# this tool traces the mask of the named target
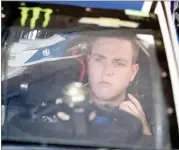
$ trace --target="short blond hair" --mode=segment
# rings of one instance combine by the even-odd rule
[[[108,37],[108,38],[112,37],[110,38],[115,38],[129,41],[131,42],[133,51],[133,55],[132,62],[135,64],[137,61],[139,55],[140,49],[138,43],[137,45],[137,41],[136,34],[132,33],[125,33],[120,35],[112,34],[114,35],[108,34],[110,35],[100,36],[94,37],[94,36],[89,38],[88,47],[88,54],[91,54],[91,51],[93,47],[94,42],[100,38]]]

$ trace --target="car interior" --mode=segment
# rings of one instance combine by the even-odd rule
[[[50,25],[58,29],[43,29],[39,28],[35,30],[13,26],[8,29],[7,37],[2,44],[4,48],[2,52],[4,59],[2,59],[5,78],[2,82],[2,104],[5,108],[4,112],[5,116],[4,122],[2,125],[2,135],[4,141],[21,141],[25,142],[30,140],[33,143],[46,143],[51,144],[62,143],[66,145],[79,146],[103,147],[118,148],[154,148],[158,147],[169,148],[175,148],[178,144],[176,139],[178,138],[177,130],[177,122],[169,72],[165,51],[162,41],[161,35],[158,31],[158,24],[153,26],[153,29],[148,31],[149,25],[146,19],[138,21],[141,23],[140,29],[134,29],[137,34],[149,34],[154,36],[154,43],[147,48],[141,39],[137,39],[140,44],[140,52],[137,62],[140,66],[140,70],[132,83],[128,88],[128,93],[131,93],[139,99],[146,115],[147,120],[150,124],[150,128],[152,132],[152,138],[142,136],[141,123],[136,118],[123,111],[119,114],[113,113],[119,119],[123,118],[122,122],[119,121],[119,128],[110,128],[114,125],[109,126],[101,125],[101,120],[105,123],[104,115],[109,116],[110,112],[90,104],[83,103],[80,107],[84,107],[85,113],[79,114],[75,112],[73,116],[73,109],[67,107],[62,104],[56,104],[57,99],[63,97],[63,88],[74,82],[80,82],[84,85],[88,84],[86,55],[81,56],[79,59],[67,59],[42,63],[25,67],[23,72],[13,77],[7,79],[6,72],[8,68],[7,64],[8,54],[7,49],[13,42],[17,42],[21,39],[31,39],[34,31],[37,33],[35,39],[43,39],[51,37],[55,34],[66,33],[70,35],[72,32],[82,33],[87,31],[87,36],[82,35],[82,42],[88,40],[90,31],[94,31],[94,35],[98,36],[98,31],[106,28],[89,25],[76,25],[77,18],[82,14],[78,13],[75,17],[69,17],[65,9],[61,5],[62,11],[66,13],[65,15],[54,15]],[[53,111],[58,112],[60,108],[65,112],[72,114],[72,122],[68,122],[60,121],[56,124],[46,122],[41,123],[34,119],[34,115],[42,117],[52,113]],[[101,118],[97,122],[101,126],[94,125],[90,122],[85,120],[93,110],[98,110]],[[71,42],[67,48],[71,48],[79,43],[79,40]],[[132,31],[127,28],[120,28],[119,30]],[[172,109],[172,114],[167,110]],[[99,15],[99,11],[95,12]],[[88,15],[84,13],[83,16]]]
[[[69,60],[59,60],[59,61],[43,63],[26,67],[25,71],[20,75],[10,79],[4,81],[4,85],[7,84],[7,93],[4,97],[6,108],[6,115],[4,124],[8,124],[13,117],[24,112],[30,111],[31,109],[40,105],[43,103],[49,103],[53,102],[58,98],[63,96],[62,92],[64,87],[70,83],[74,82],[79,80],[80,72],[81,74],[82,66],[80,62],[75,59],[71,59]],[[147,119],[150,124],[150,129],[152,130],[152,134],[155,134],[155,127],[156,125],[154,117],[154,108],[152,98],[153,100],[152,93],[152,79],[150,71],[150,63],[149,59],[145,53],[141,48],[140,53],[137,62],[140,66],[140,70],[137,75],[132,84],[128,87],[128,92],[133,94],[140,99],[140,101],[146,114]],[[139,141],[139,145],[147,145],[152,147],[154,145],[154,141],[143,140],[145,141]],[[163,132],[167,133],[164,139],[165,145],[169,145],[169,134],[167,131],[167,125]],[[88,83],[87,70],[85,66],[85,75],[82,82],[85,84]],[[81,59],[84,63],[86,67],[86,56],[82,56]],[[154,49],[154,46],[149,46],[148,51]],[[34,128],[33,126],[33,131],[37,131]]]

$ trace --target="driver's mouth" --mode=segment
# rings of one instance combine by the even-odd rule
[[[112,86],[112,83],[111,83],[107,81],[101,81],[100,80],[99,85],[104,86]]]

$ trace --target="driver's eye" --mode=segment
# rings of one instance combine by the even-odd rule
[[[100,57],[96,57],[93,59],[97,62],[102,62],[103,60],[104,59]]]
[[[122,63],[117,61],[117,62],[114,63],[116,67],[124,67],[126,65]]]

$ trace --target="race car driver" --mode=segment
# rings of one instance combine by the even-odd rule
[[[125,36],[121,37],[101,37],[96,39],[92,44],[91,49],[87,57],[88,67],[88,77],[90,89],[90,96],[92,100],[99,104],[107,105],[117,107],[130,113],[138,118],[142,122],[143,128],[143,133],[146,135],[152,135],[142,107],[138,99],[137,99],[131,94],[126,92],[128,87],[134,79],[139,69],[139,65],[136,62],[139,53],[139,49],[135,42],[134,38],[130,36]]]

